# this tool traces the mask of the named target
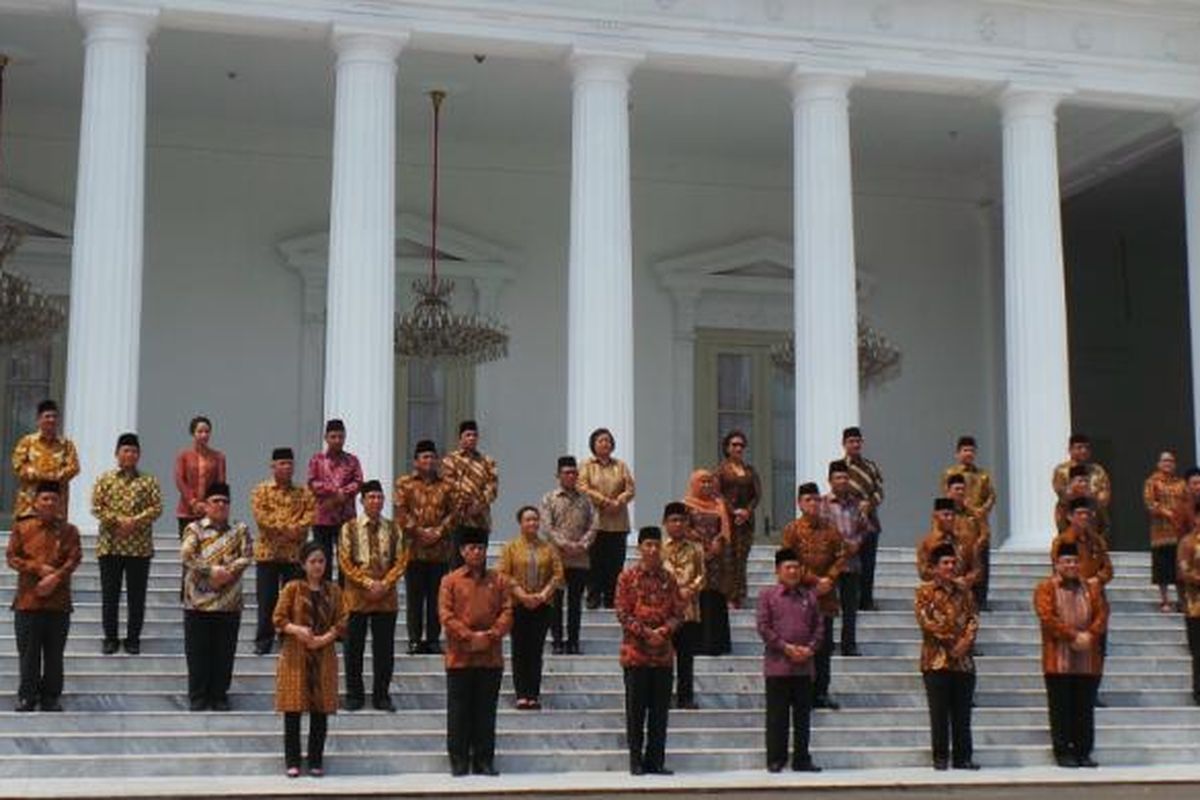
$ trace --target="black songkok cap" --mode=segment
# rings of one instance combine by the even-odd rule
[[[935,512],[938,511],[950,510],[951,511],[955,510],[955,505],[953,499],[946,497],[939,497],[934,500],[933,508]]]
[[[414,448],[414,458],[419,456],[426,452],[437,454],[437,448],[434,441],[428,439],[424,439],[417,442]]]
[[[1079,554],[1078,545],[1074,542],[1062,542],[1057,549],[1056,558],[1064,556],[1078,556]]]
[[[59,482],[55,481],[39,481],[36,488],[36,494],[46,493],[61,494],[61,486]]]
[[[677,515],[688,516],[690,512],[684,502],[674,501],[668,503],[664,506],[663,515],[664,520],[671,516]]]
[[[228,484],[224,482],[216,482],[209,484],[205,494],[205,499],[216,497],[230,498],[230,488]]]
[[[559,457],[557,461],[557,469],[561,470],[565,468],[577,468],[578,466],[576,458],[571,455],[565,455]]]
[[[45,399],[38,403],[36,410],[38,416],[49,411],[58,412],[59,408],[56,402],[50,399]]]
[[[956,446],[956,449],[960,449],[964,447],[976,447],[976,440],[974,436],[968,435],[963,435],[958,438]]]
[[[818,486],[815,482],[807,482],[799,485],[797,494],[799,498],[807,495],[820,495],[820,490]]]
[[[128,446],[134,447],[140,450],[140,442],[138,436],[134,433],[131,432],[121,433],[117,440],[117,448]]]
[[[828,468],[828,475],[831,476],[836,473],[849,473],[849,467],[844,460],[839,459],[830,462]]]
[[[338,432],[345,432],[346,428],[344,422],[340,419],[334,419],[327,420],[325,427],[325,433]]]
[[[1069,438],[1069,445],[1082,444],[1091,444],[1091,440],[1089,436],[1079,433],[1072,433]]]
[[[777,549],[774,555],[775,565],[777,567],[788,561],[799,561],[798,557],[794,550],[787,548]]]
[[[478,425],[476,421],[471,419],[460,422],[458,430],[460,436],[467,431],[471,431],[478,432]]]
[[[1086,465],[1074,465],[1069,468],[1069,478],[1084,477],[1090,477],[1090,471]]]
[[[930,564],[935,564],[940,561],[942,557],[957,557],[957,553],[954,546],[949,543],[943,543],[934,548],[930,553],[928,558]]]
[[[271,461],[294,461],[294,452],[292,448],[288,447],[278,447],[273,449],[271,457]]]
[[[364,495],[370,492],[376,492],[383,493],[383,488],[381,482],[376,479],[371,479],[363,482],[360,487],[360,493]]]
[[[958,485],[965,485],[966,481],[964,475],[956,473],[949,476],[946,481],[947,486]]]
[[[861,428],[857,426],[851,426],[845,428],[842,433],[842,438],[843,442],[849,438],[862,438]]]
[[[489,532],[481,528],[464,526],[460,526],[455,532],[455,536],[458,541],[460,546],[471,545],[487,545]]]
[[[1190,479],[1191,477],[1200,475],[1200,466],[1192,466],[1187,469],[1183,474],[1184,479]]]
[[[1090,510],[1093,508],[1093,504],[1090,498],[1084,497],[1077,497],[1071,499],[1068,504],[1068,508],[1072,513],[1078,509],[1085,508]]]
[[[638,545],[647,540],[662,541],[662,532],[660,528],[656,526],[647,526],[640,528],[638,535]]]

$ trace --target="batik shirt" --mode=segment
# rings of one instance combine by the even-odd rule
[[[662,544],[663,566],[671,573],[680,589],[688,589],[691,593],[691,597],[683,603],[682,622],[700,622],[699,592],[705,587],[705,558],[702,546],[684,536],[677,539],[668,537]]]
[[[119,469],[103,473],[96,481],[92,495],[92,513],[99,523],[96,551],[97,557],[118,556],[149,558],[154,555],[152,525],[163,513],[161,489],[154,475],[136,471],[127,472]],[[126,535],[117,530],[120,518],[133,518],[134,530]]]
[[[545,494],[540,502],[540,514],[543,532],[558,549],[565,568],[588,569],[590,565],[588,550],[595,538],[596,532],[594,526],[595,517],[593,505],[589,498],[579,491],[568,491],[560,487]],[[567,544],[574,544],[581,548],[578,553],[566,550]]]
[[[623,571],[618,578],[615,601],[615,612],[623,634],[619,659],[622,667],[671,667],[674,655],[672,635],[682,622],[683,610],[676,581],[665,568],[648,569],[638,562]],[[665,627],[666,633],[659,644],[651,644],[648,638],[650,631]]]
[[[459,449],[445,456],[442,462],[441,473],[450,486],[458,524],[491,531],[490,508],[498,496],[498,475],[496,461],[476,451],[470,452]]]
[[[252,512],[258,529],[258,536],[255,541],[254,556],[257,562],[298,563],[300,550],[316,515],[316,501],[312,492],[306,487],[293,484],[282,486],[272,479],[261,483],[252,490],[250,500]]]
[[[1143,500],[1150,517],[1150,539],[1152,547],[1177,544],[1180,535],[1187,532],[1184,526],[1184,520],[1187,514],[1186,504],[1190,500],[1186,482],[1178,476],[1166,476],[1157,471],[1144,481]]]
[[[920,660],[921,672],[948,671],[974,673],[975,667],[972,652],[979,624],[973,593],[952,581],[944,581],[939,577],[919,585],[915,593],[914,610],[923,638]],[[964,654],[956,656],[952,652],[964,639],[970,642]]]
[[[838,530],[821,518],[803,515],[787,525],[782,533],[781,546],[794,552],[801,564],[801,584],[813,588],[821,578],[829,578],[834,584],[845,567],[846,560],[844,543]],[[835,586],[817,598],[821,613],[825,616],[836,616],[840,609],[837,587]]]
[[[251,536],[246,524],[238,522],[227,523],[222,527],[217,527],[207,516],[189,524],[185,530],[181,546],[181,559],[186,570],[184,585],[184,606],[186,610],[208,612],[240,612],[243,606],[242,589],[242,573],[253,561]],[[220,587],[215,586],[208,580],[215,567],[222,567],[235,573],[234,579]]]
[[[324,452],[315,454],[309,461],[307,473],[307,485],[315,496],[317,504],[315,526],[338,526],[356,517],[356,496],[363,479],[361,464],[356,456],[345,451],[335,454]],[[345,495],[340,490],[348,490]]]
[[[61,484],[60,502],[61,514],[65,517],[68,506],[68,482],[80,472],[80,466],[75,445],[72,441],[60,436],[53,439],[44,439],[40,433],[34,432],[23,437],[17,442],[12,455],[12,468],[18,482],[12,518],[17,519],[34,515],[33,505],[38,483],[44,481],[53,481]]]
[[[402,529],[405,545],[411,560],[430,563],[447,564],[452,560],[453,544],[450,534],[454,521],[454,509],[450,484],[439,476],[428,479],[423,478],[420,473],[415,472],[397,479],[395,485],[395,521]],[[423,543],[418,540],[416,533],[419,528],[432,529],[439,537],[435,543]]]

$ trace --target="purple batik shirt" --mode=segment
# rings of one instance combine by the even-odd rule
[[[802,586],[790,590],[780,583],[760,591],[758,600],[756,618],[757,630],[765,645],[763,674],[767,677],[814,676],[814,657],[796,664],[784,653],[784,645],[803,645],[815,653],[821,643],[823,626],[816,595],[813,591]]]
[[[356,496],[364,477],[359,460],[353,454],[343,451],[336,454],[325,452],[315,454],[309,461],[307,483],[317,500],[317,510],[314,524],[320,526],[339,526],[356,517]],[[338,489],[349,488],[351,493],[345,496],[341,495]]]

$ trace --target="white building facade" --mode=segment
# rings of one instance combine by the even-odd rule
[[[1051,476],[1071,430],[1067,304],[1059,207],[1064,194],[1183,136],[1189,239],[1200,239],[1200,3],[817,0],[383,0],[366,4],[331,0],[0,0],[0,49],[14,54],[0,213],[37,231],[12,264],[51,292],[70,295],[67,339],[42,351],[38,381],[6,396],[8,424],[38,391],[64,389],[67,432],[79,445],[85,486],[110,463],[117,433],[139,430],[148,466],[166,480],[192,414],[209,413],[243,498],[278,444],[315,451],[323,417],[343,417],[368,474],[388,481],[405,468],[413,439],[430,434],[448,449],[459,417],[480,419],[484,448],[501,462],[501,522],[550,487],[558,453],[585,454],[588,431],[609,426],[639,479],[640,522],[682,492],[692,466],[714,463],[720,433],[744,426],[771,493],[763,515],[779,525],[797,480],[822,480],[845,425],[860,424],[887,477],[886,540],[907,544],[925,523],[937,476],[962,432],[978,436],[982,461],[998,473],[1008,547],[1038,550],[1050,538]],[[460,308],[493,314],[510,327],[510,357],[475,369],[434,370],[395,359],[391,329],[428,250],[428,89],[448,89],[441,252]],[[900,377],[860,394],[855,329],[861,311],[904,353]],[[771,366],[769,346],[794,335],[795,374]],[[1200,314],[1200,248],[1191,248],[1191,314]],[[87,519],[87,492],[72,493],[74,519]],[[5,386],[27,376],[12,366]]]

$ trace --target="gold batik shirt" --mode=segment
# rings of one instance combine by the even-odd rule
[[[1152,547],[1176,544],[1181,534],[1186,531],[1184,522],[1187,515],[1187,503],[1191,501],[1185,480],[1178,476],[1166,476],[1157,471],[1144,481],[1143,492],[1143,500],[1150,517],[1150,539]]]
[[[973,465],[954,464],[944,470],[941,478],[940,487],[944,494],[948,488],[947,480],[954,475],[962,475],[965,481],[966,494],[965,499],[966,506],[978,516],[985,518],[990,514],[997,500],[997,495],[990,474],[985,470]]]
[[[705,584],[705,561],[703,549],[698,543],[685,537],[675,538],[667,537],[662,545],[663,557],[663,565],[674,578],[680,590],[689,590],[692,596],[683,603],[682,618],[684,622],[700,622],[699,595]]]
[[[453,542],[450,535],[454,520],[454,507],[451,485],[439,476],[426,480],[417,471],[396,479],[394,493],[395,517],[402,530],[405,546],[412,561],[443,564],[449,564],[453,555]],[[422,543],[417,536],[417,529],[431,530],[439,538],[431,543]]]
[[[189,524],[185,530],[181,546],[181,559],[186,572],[184,583],[184,606],[186,610],[209,612],[240,612],[243,606],[242,587],[242,572],[253,562],[251,537],[246,524],[238,522],[228,523],[219,528],[206,517]],[[212,572],[217,566],[236,573],[233,580],[219,587],[214,586],[209,579]]]
[[[930,557],[933,551],[943,544],[951,544],[954,548],[957,560],[957,576],[964,579],[967,586],[972,586],[978,581],[980,564],[979,551],[976,543],[968,537],[959,535],[959,529],[957,525],[953,533],[944,533],[935,526],[919,543],[916,552],[916,564],[918,576],[922,581],[931,581],[935,579],[935,568],[930,562]]]
[[[148,558],[154,555],[152,525],[163,513],[163,504],[159,483],[153,475],[135,470],[127,472],[117,469],[100,474],[94,485],[92,495],[92,514],[99,522],[96,549],[96,557],[119,556]],[[134,530],[124,535],[118,528],[118,520],[130,517],[134,522]]]
[[[936,579],[920,584],[915,592],[914,611],[923,637],[920,661],[921,672],[941,671],[974,672],[975,668],[972,652],[979,624],[973,593],[955,583]],[[960,645],[966,651],[957,657],[951,652]]]
[[[393,521],[381,516],[373,521],[365,514],[342,525],[337,548],[337,556],[341,574],[345,577],[343,597],[347,610],[354,613],[396,612],[398,608],[396,585],[405,572],[408,556],[405,550],[399,526]],[[367,591],[372,581],[380,581],[387,589],[381,597],[372,598]]]
[[[1073,543],[1077,545],[1079,562],[1080,575],[1085,581],[1095,577],[1102,586],[1111,581],[1114,573],[1111,559],[1105,539],[1092,531],[1088,531],[1080,537],[1073,528],[1069,528],[1056,536],[1052,543],[1050,554],[1052,565],[1057,559],[1060,546],[1065,543]]]
[[[1183,588],[1184,604],[1184,612],[1188,618],[1200,618],[1200,548],[1197,533],[1193,531],[1182,538],[1178,544],[1177,553],[1177,575]]]
[[[36,432],[23,437],[17,442],[12,455],[12,469],[18,480],[18,484],[13,513],[14,520],[34,514],[33,505],[37,484],[42,481],[54,481],[61,483],[61,512],[65,519],[68,503],[69,481],[79,473],[80,466],[76,449],[72,441],[60,436],[54,439],[46,439]]]
[[[1099,506],[1107,508],[1111,498],[1111,484],[1106,470],[1098,463],[1090,462],[1083,465],[1087,467],[1089,474],[1089,484],[1091,496]],[[1074,462],[1068,461],[1059,464],[1055,467],[1052,479],[1052,486],[1056,494],[1061,498],[1065,498],[1070,481],[1069,474],[1071,468],[1075,466]]]
[[[259,532],[254,545],[254,557],[257,562],[277,562],[298,563],[300,550],[315,519],[316,513],[316,497],[306,486],[294,484],[280,485],[273,479],[262,482],[252,490],[250,500],[252,512]]]
[[[815,586],[820,578],[829,578],[835,585],[826,593],[818,596],[818,605],[823,616],[836,616],[840,609],[836,581],[845,567],[847,559],[844,540],[838,530],[831,524],[820,518],[803,515],[787,525],[782,533],[781,546],[794,552],[801,564],[801,583],[809,588]]]
[[[441,476],[449,484],[458,522],[463,525],[491,531],[490,507],[498,495],[498,472],[495,460],[477,451],[470,453],[459,448],[444,457],[441,466]]]
[[[519,586],[527,593],[533,594],[543,591],[547,585],[552,585],[556,589],[564,585],[564,568],[557,550],[553,545],[539,538],[535,538],[532,542],[519,535],[504,545],[496,570],[507,577],[510,586]]]
[[[596,513],[596,530],[603,532],[627,532],[631,529],[628,504],[634,498],[636,489],[633,476],[627,465],[619,459],[610,458],[606,464],[591,456],[579,468],[578,490],[592,499]],[[604,499],[620,501],[621,506],[615,510],[604,508],[599,503]]]

